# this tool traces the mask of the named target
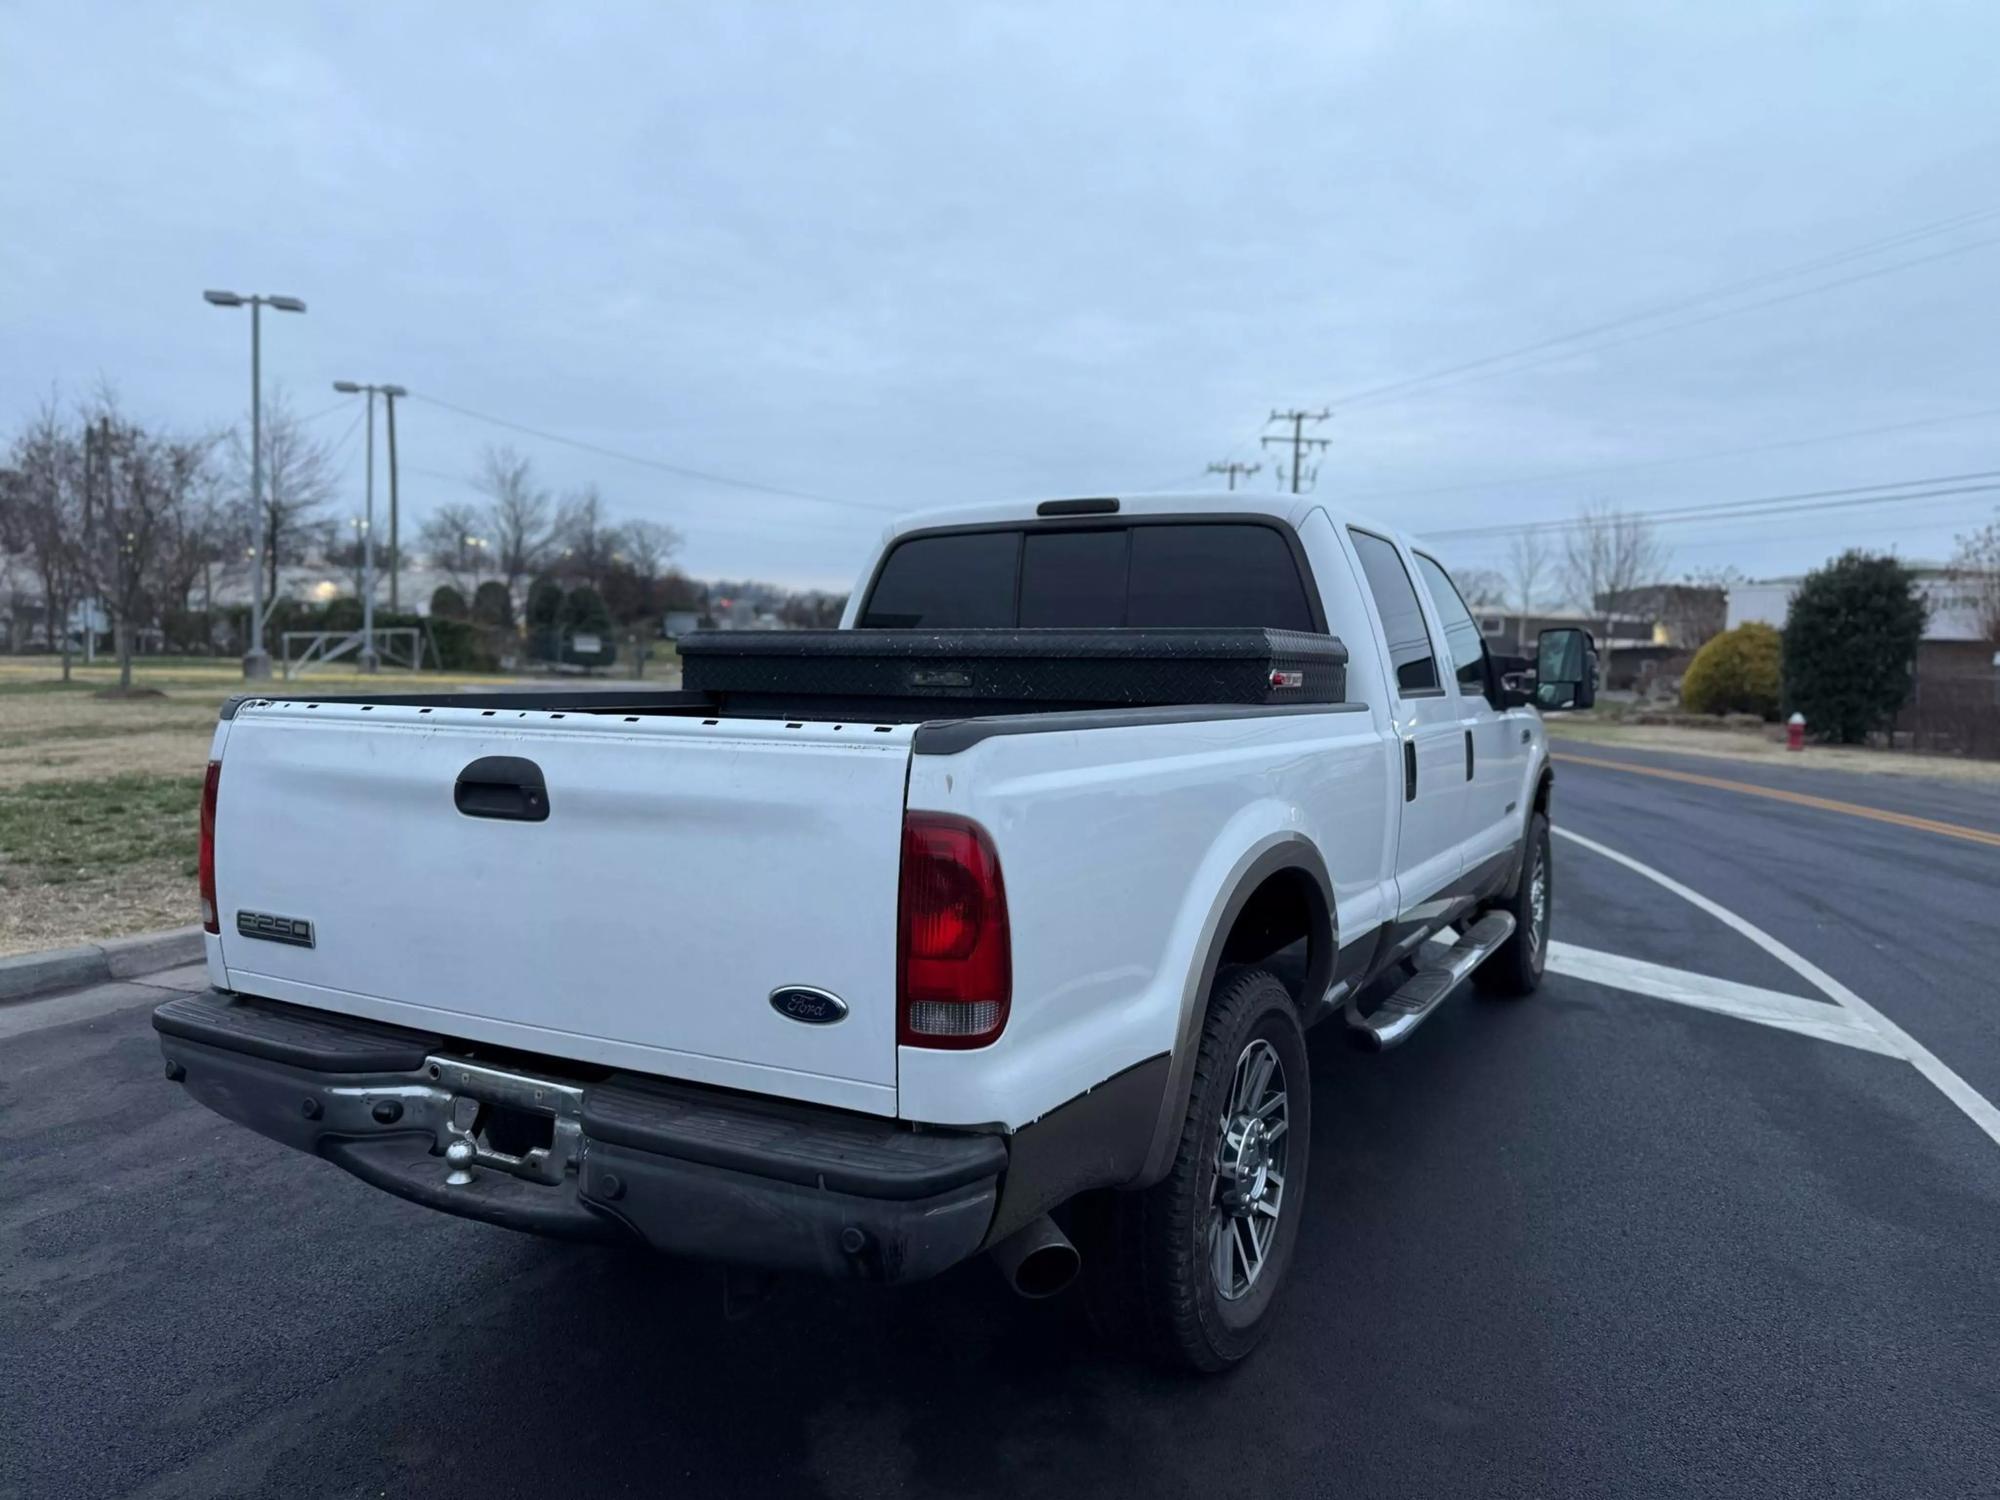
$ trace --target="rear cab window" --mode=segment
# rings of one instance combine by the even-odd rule
[[[880,569],[857,623],[864,629],[1167,627],[1258,627],[1313,632],[1325,630],[1297,542],[1277,524],[1259,522],[1133,521],[1118,525],[986,529],[909,537],[894,545]]]

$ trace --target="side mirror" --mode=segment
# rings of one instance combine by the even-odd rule
[[[1538,634],[1536,667],[1535,706],[1544,711],[1553,711],[1590,708],[1594,703],[1597,684],[1598,660],[1592,636],[1582,629],[1564,627],[1543,630]]]

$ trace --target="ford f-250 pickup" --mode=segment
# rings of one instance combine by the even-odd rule
[[[1048,1296],[1082,1272],[1094,1314],[1180,1364],[1213,1371],[1243,1358],[1266,1326],[1298,1234],[1312,1140],[1306,1029],[1333,1020],[1370,1048],[1399,1044],[1468,976],[1501,996],[1535,990],[1551,919],[1550,768],[1537,708],[1588,705],[1596,660],[1582,631],[1545,632],[1536,661],[1495,659],[1443,567],[1417,545],[1314,501],[1212,495],[1069,500],[932,512],[888,531],[835,632],[689,637],[682,689],[233,699],[216,728],[201,814],[200,888],[212,989],[157,1009],[167,1076],[215,1111],[416,1203],[526,1231],[642,1244],[747,1270],[915,1281],[985,1251],[1022,1293]]]

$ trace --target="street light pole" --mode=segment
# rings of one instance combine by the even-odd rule
[[[265,557],[263,550],[269,526],[262,495],[261,394],[261,308],[268,304],[281,311],[304,313],[307,305],[297,297],[259,294],[247,295],[210,289],[202,294],[209,304],[229,308],[249,305],[252,316],[252,444],[250,497],[254,531],[252,604],[249,647],[242,660],[244,678],[251,680],[267,679],[271,672],[270,658],[263,645],[263,628],[266,611],[263,590]]]
[[[374,397],[381,393],[389,407],[391,442],[392,547],[394,543],[394,477],[393,400],[408,393],[399,385],[335,381],[332,388],[343,394],[365,393],[367,401],[366,499],[362,541],[363,555],[363,640],[360,661],[362,672],[373,673],[379,669],[379,658],[375,646],[374,612],[375,579],[373,537]],[[392,609],[396,601],[392,592]]]
[[[366,493],[363,529],[363,643],[360,660],[362,672],[371,674],[378,669],[379,661],[375,647],[374,622],[374,600],[375,586],[373,541],[374,407],[375,389],[371,385],[366,392]]]
[[[398,476],[395,412],[395,398],[404,392],[400,386],[383,386],[387,432],[388,477],[389,487],[389,544],[390,556],[389,605],[392,615],[399,612],[399,585],[400,563]]]
[[[261,299],[251,298],[252,342],[252,415],[251,512],[254,526],[252,603],[248,649],[243,661],[244,679],[268,679],[271,674],[270,657],[263,644],[264,602],[264,546],[268,529],[262,497],[261,388]]]

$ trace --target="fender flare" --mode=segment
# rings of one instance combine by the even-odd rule
[[[1302,996],[1302,1022],[1331,982],[1337,953],[1338,924],[1331,880],[1316,846],[1301,833],[1287,831],[1261,841],[1245,853],[1218,894],[1203,927],[1197,950],[1200,956],[1186,980],[1168,1073],[1145,1162],[1129,1186],[1146,1187],[1162,1179],[1172,1164],[1192,1089],[1194,1065],[1209,1000],[1230,932],[1255,891],[1274,874],[1295,870],[1306,875],[1319,898],[1310,911],[1312,960]]]

